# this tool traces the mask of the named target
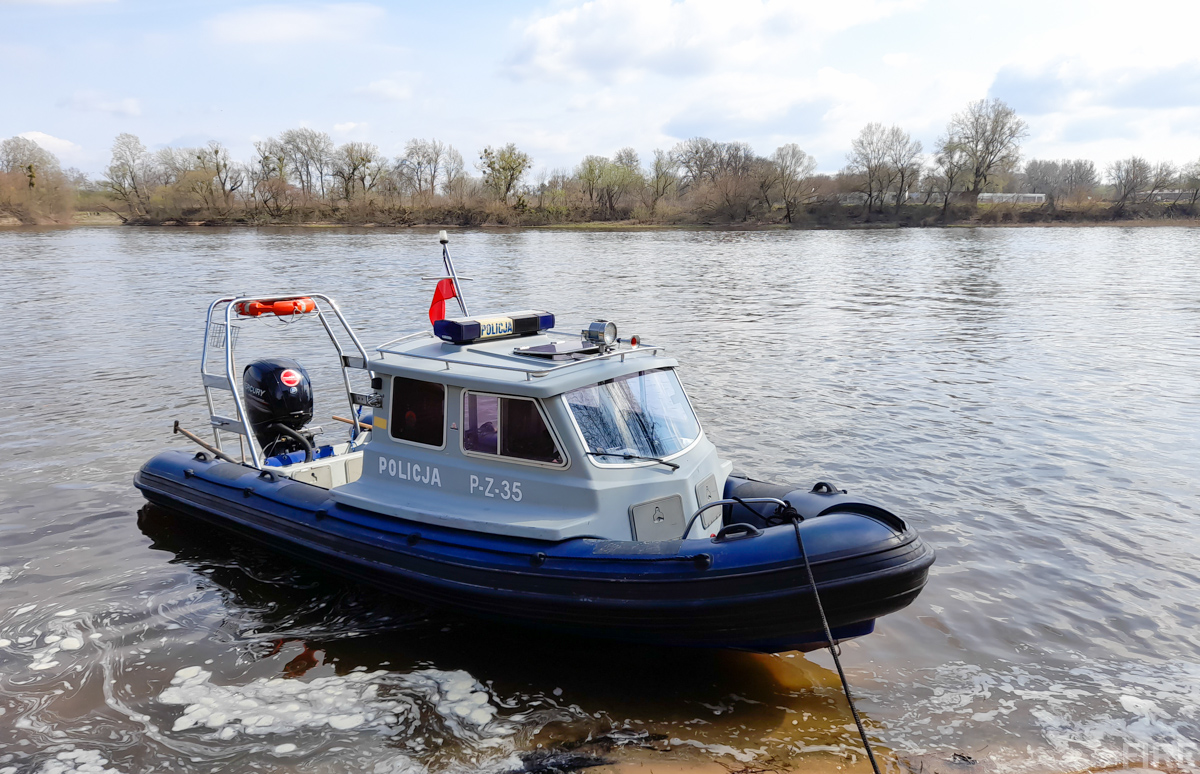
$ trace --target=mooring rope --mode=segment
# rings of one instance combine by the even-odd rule
[[[829,650],[833,658],[847,700],[869,761],[875,774],[881,773],[873,753],[871,745],[853,699],[847,679],[841,664],[838,652],[823,607],[813,572],[801,537],[800,526],[801,517],[793,510],[792,521],[798,546],[808,577],[809,582],[812,587],[818,611],[826,637]]]

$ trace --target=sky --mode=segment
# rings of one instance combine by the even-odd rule
[[[930,149],[952,115],[976,99],[998,97],[1014,107],[1029,126],[1024,158],[1089,158],[1101,165],[1132,155],[1183,163],[1200,159],[1200,2],[1016,1],[988,3],[888,0],[759,1],[631,0],[383,3],[259,3],[122,0],[0,0],[0,137],[26,136],[92,176],[104,171],[115,135],[133,132],[151,149],[219,141],[247,160],[256,141],[300,125],[328,132],[336,142],[367,140],[394,157],[410,138],[436,138],[457,148],[470,165],[484,146],[514,143],[532,156],[537,169],[571,168],[586,154],[607,155],[631,145],[643,158],[693,136],[748,143],[763,156],[785,143],[797,143],[817,159],[821,171],[840,170],[853,137],[870,121],[899,125]]]

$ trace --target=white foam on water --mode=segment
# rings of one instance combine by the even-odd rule
[[[495,722],[498,711],[487,692],[466,672],[428,669],[400,675],[384,671],[358,671],[306,681],[274,677],[256,679],[245,685],[217,685],[212,682],[212,673],[197,665],[179,669],[158,700],[163,704],[183,706],[183,714],[173,721],[172,732],[182,732],[191,729],[212,729],[222,741],[238,735],[290,734],[303,729],[330,728],[335,730],[394,735],[420,721],[420,711],[414,699],[428,703],[455,732],[480,740],[505,737],[513,732],[507,725]]]
[[[6,566],[0,566],[0,584],[14,577],[15,573],[10,567]]]
[[[740,762],[747,763],[755,760],[758,755],[765,754],[766,750],[742,750],[726,745],[720,744],[704,743],[693,740],[686,740],[672,737],[669,741],[672,746],[691,746],[719,756],[731,757]]]
[[[57,753],[55,757],[43,763],[37,774],[122,774],[118,770],[105,766],[109,762],[99,751],[83,749],[75,749]]]
[[[1200,664],[1178,661],[1161,664],[1100,662],[1092,660],[1077,668],[1038,665],[1035,672],[1016,665],[989,670],[976,665],[958,663],[923,671],[911,686],[891,685],[889,695],[907,698],[897,718],[889,718],[873,731],[889,746],[902,753],[920,755],[961,751],[986,760],[999,772],[1017,772],[1079,769],[1136,764],[1169,764],[1188,771],[1200,769]],[[885,706],[892,703],[885,694],[872,697]],[[1011,745],[997,744],[997,737],[1012,737]]]
[[[372,774],[427,774],[427,768],[417,763],[411,758],[402,754],[395,754],[380,761],[375,762],[371,770]],[[517,766],[510,770],[519,770],[521,762],[517,761]]]
[[[55,657],[62,652],[78,650],[83,647],[84,641],[83,634],[73,628],[63,633],[48,634],[42,640],[46,647],[32,654],[33,659],[27,668],[33,671],[44,671],[60,665],[60,661]],[[17,640],[18,644],[26,644],[37,639],[32,637],[22,637]],[[7,643],[7,640],[0,640],[0,647]]]

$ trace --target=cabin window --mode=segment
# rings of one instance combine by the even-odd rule
[[[632,374],[571,391],[565,394],[565,399],[582,434],[590,455],[596,462],[612,464],[634,461],[636,457],[664,458],[682,452],[699,438],[700,426],[674,371],[670,369],[658,369]]]
[[[463,450],[470,453],[494,455],[514,459],[557,465],[563,465],[563,457],[556,444],[537,402],[531,399],[508,397],[469,392],[464,392],[463,425]]]
[[[393,438],[413,443],[437,447],[444,447],[445,405],[445,385],[396,376],[393,380],[391,413],[389,419],[389,432]]]

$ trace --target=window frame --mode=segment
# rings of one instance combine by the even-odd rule
[[[448,414],[447,405],[449,398],[449,387],[444,383],[402,375],[394,374],[390,386],[391,390],[388,397],[388,436],[391,441],[412,446],[420,449],[444,451],[447,447],[448,435],[447,426]],[[442,444],[437,446],[401,438],[394,435],[393,428],[397,426],[393,415],[395,406],[396,390],[396,382],[399,378],[441,387],[443,412],[442,417]]]
[[[541,399],[474,389],[464,387],[460,390],[461,398],[458,402],[460,419],[459,424],[459,450],[465,457],[491,460],[555,470],[563,470],[570,467],[571,459],[568,450],[547,413]],[[482,396],[527,401],[534,404],[563,460],[560,464],[504,455],[499,452],[502,446],[499,436],[500,427],[497,428],[497,454],[465,449],[466,423],[465,405],[468,395]]]
[[[661,367],[641,370],[588,384],[576,389],[581,389],[627,377],[657,371],[669,371],[674,374],[678,385],[696,421],[698,430],[696,439],[685,447],[669,456],[662,457],[663,460],[673,460],[689,452],[696,447],[705,436],[704,428],[687,391],[678,375],[675,367]],[[588,441],[581,428],[570,405],[566,400],[566,392],[561,395],[565,411],[569,416],[577,437],[590,463],[601,468],[636,468],[652,466],[660,463],[652,460],[623,460],[619,462],[602,462],[599,457],[586,453],[589,449]]]

